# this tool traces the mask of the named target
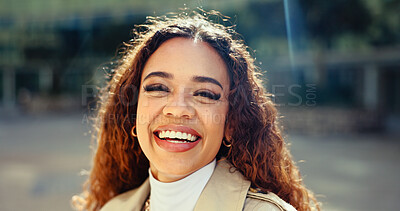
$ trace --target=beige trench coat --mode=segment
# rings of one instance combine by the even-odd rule
[[[216,168],[201,194],[196,204],[194,211],[248,211],[252,210],[261,211],[292,211],[296,210],[292,206],[281,199],[276,195],[272,193],[265,194],[263,193],[257,193],[254,189],[250,189],[250,181],[247,180],[225,160],[220,160],[217,164]],[[121,194],[113,198],[102,207],[101,211],[141,211],[143,206],[149,195],[150,189],[149,180],[147,179],[141,186],[133,190]]]

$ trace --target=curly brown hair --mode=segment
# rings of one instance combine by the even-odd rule
[[[80,197],[74,197],[75,209],[98,210],[108,201],[117,195],[140,186],[148,176],[149,161],[142,151],[137,139],[130,134],[131,129],[136,125],[138,93],[136,87],[140,87],[140,80],[145,63],[161,44],[172,38],[181,37],[206,42],[216,50],[226,63],[230,79],[229,110],[227,116],[226,127],[233,131],[230,148],[222,145],[217,155],[217,159],[224,157],[251,182],[252,186],[260,189],[265,192],[271,191],[295,207],[298,211],[321,210],[313,194],[303,185],[299,171],[291,157],[280,131],[277,121],[277,111],[272,101],[263,90],[261,80],[258,79],[258,70],[254,60],[240,36],[231,28],[216,22],[223,22],[226,17],[215,11],[205,12],[193,11],[189,13],[171,14],[161,17],[148,17],[147,24],[136,26],[135,38],[125,45],[124,53],[117,67],[113,71],[112,76],[107,85],[103,90],[96,119],[97,134],[96,132],[97,147],[94,158],[94,163],[88,179],[84,185],[84,190]]]

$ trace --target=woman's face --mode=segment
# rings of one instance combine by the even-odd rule
[[[219,150],[224,134],[228,106],[227,95],[229,91],[229,79],[225,63],[216,51],[206,43],[200,41],[195,43],[193,40],[184,38],[173,38],[162,44],[149,58],[144,68],[141,80],[137,113],[137,133],[140,146],[149,160],[152,174],[157,179],[163,182],[171,182],[183,178],[211,162]]]

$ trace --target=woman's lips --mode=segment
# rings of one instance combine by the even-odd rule
[[[166,126],[161,126],[156,129],[153,134],[154,139],[158,146],[167,151],[172,152],[184,152],[189,150],[195,147],[200,141],[202,139],[199,133],[190,127],[177,125],[164,125]],[[185,133],[194,135],[198,137],[196,141],[190,142],[180,139],[170,139],[168,138],[164,139],[160,139],[157,135],[157,134],[162,131],[173,131]],[[176,142],[171,142],[167,140],[176,140]]]

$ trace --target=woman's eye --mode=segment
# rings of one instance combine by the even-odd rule
[[[150,85],[144,86],[144,90],[147,92],[158,91],[162,91],[169,92],[168,86],[167,88],[165,85],[159,84],[153,84],[155,85]]]
[[[211,100],[215,100],[215,101],[220,99],[221,95],[219,94],[215,94],[211,92],[207,91],[197,91],[199,92],[195,92],[194,95],[194,96],[198,96],[210,99]]]
[[[166,86],[162,84],[151,84],[153,85],[148,85],[143,87],[144,91],[156,97],[160,97],[165,95],[166,94],[170,92],[169,88]]]

